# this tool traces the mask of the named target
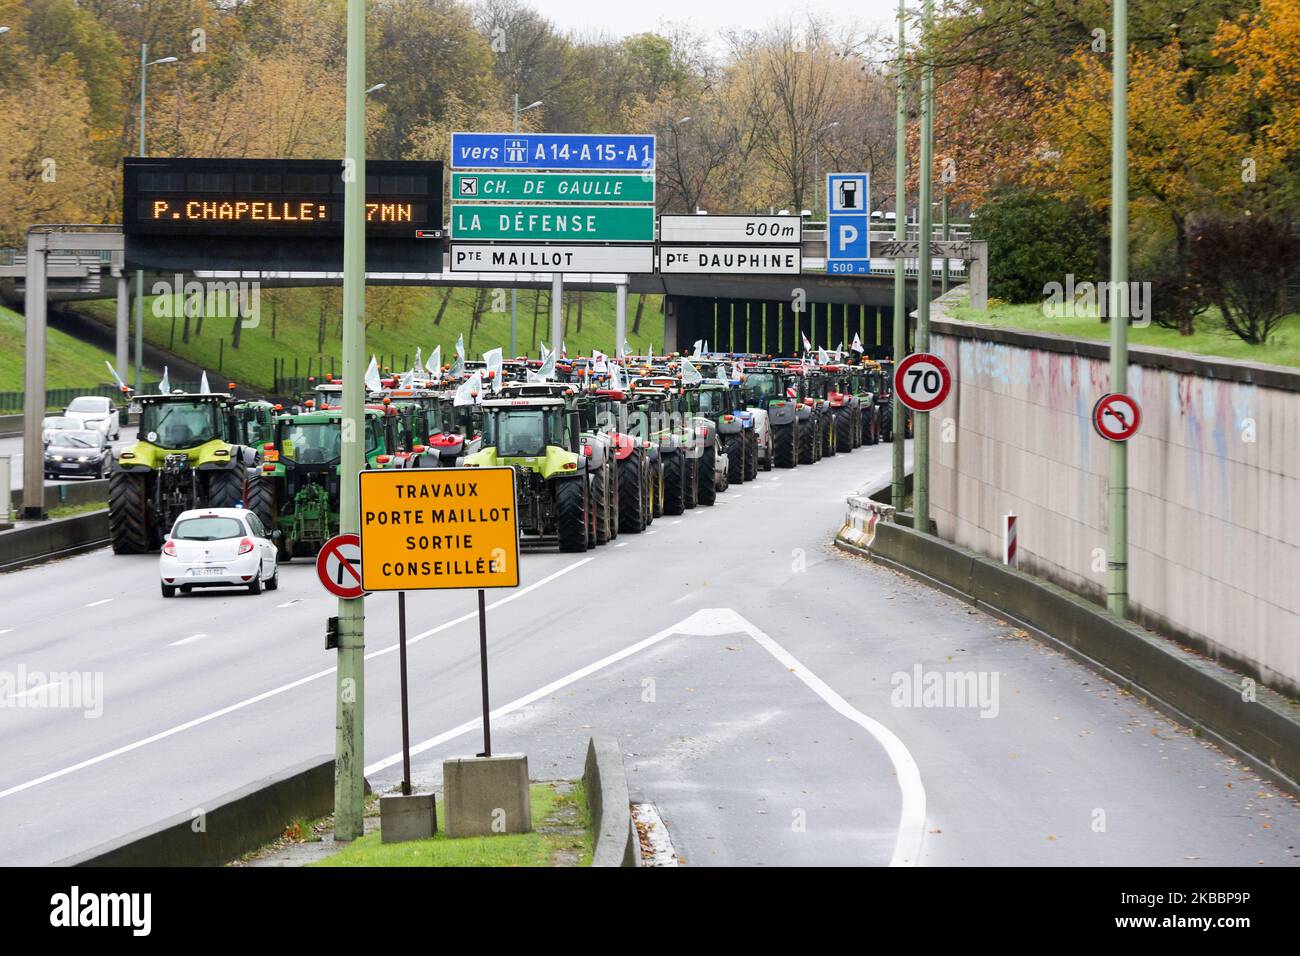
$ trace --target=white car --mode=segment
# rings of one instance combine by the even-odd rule
[[[268,532],[254,512],[240,508],[214,508],[184,511],[176,520],[163,545],[159,561],[162,595],[166,598],[174,597],[178,589],[187,595],[194,588],[246,588],[254,594],[278,588],[277,550],[275,542],[280,532]]]
[[[120,415],[117,407],[110,398],[102,396],[82,396],[74,399],[65,412],[64,417],[77,422],[77,427],[86,430],[98,430],[111,440],[120,439]]]

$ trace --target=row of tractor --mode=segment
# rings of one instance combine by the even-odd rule
[[[795,467],[891,438],[890,368],[866,359],[853,364],[820,364],[761,356],[674,356],[506,361],[495,366],[462,360],[431,373],[419,369],[391,377],[369,376],[364,387],[364,468],[371,469],[510,466],[516,472],[517,512],[523,541],[577,553],[649,527],[656,518],[711,504],[732,485],[754,480],[760,470]],[[179,393],[137,397],[141,410],[139,441],[120,455],[110,476],[110,530],[116,553],[155,551],[178,514],[194,508],[246,507],[274,532],[281,561],[314,555],[339,529],[342,448],[345,437],[344,382],[330,377],[291,407],[238,400],[233,394]]]

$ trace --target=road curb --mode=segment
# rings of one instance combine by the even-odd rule
[[[592,867],[632,867],[640,865],[640,846],[631,814],[630,798],[621,750],[616,737],[592,737],[589,742],[585,763],[583,779],[595,842]]]
[[[54,866],[101,867],[166,866],[221,866],[278,838],[294,820],[319,818],[333,811],[335,764],[334,756],[321,756],[219,797],[206,806],[198,807],[84,852],[58,861]]]
[[[1300,791],[1300,706],[1285,697],[1133,623],[1114,618],[1106,610],[1059,587],[932,536],[877,518],[869,543],[861,546],[849,536],[837,535],[835,544],[841,549],[876,560],[1019,625],[1039,639],[1057,647],[1183,723],[1287,787]]]
[[[0,532],[0,572],[16,570],[56,558],[69,556],[105,546],[110,542],[108,511],[106,509],[61,519],[53,519],[30,526]]]

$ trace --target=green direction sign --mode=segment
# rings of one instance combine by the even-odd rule
[[[453,202],[515,202],[522,201],[608,203],[654,203],[655,177],[642,174],[601,174],[550,172],[503,172],[499,173],[459,172],[453,175],[452,194]]]
[[[458,240],[479,240],[545,242],[654,242],[655,211],[653,206],[608,206],[574,205],[563,206],[462,204],[452,205],[451,235]]]

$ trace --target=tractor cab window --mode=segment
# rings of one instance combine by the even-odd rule
[[[140,430],[147,440],[165,449],[181,449],[190,448],[220,437],[222,433],[221,410],[218,404],[211,402],[171,402],[167,403],[146,403],[143,407]]]
[[[563,409],[558,407],[553,409],[511,409],[499,411],[489,415],[485,423],[485,443],[496,446],[498,456],[503,457],[537,457],[545,454],[547,445],[565,447]]]
[[[784,398],[784,390],[776,375],[771,373],[753,373],[746,375],[745,386],[756,399]]]
[[[692,393],[692,412],[708,417],[724,414],[730,411],[729,404],[726,391],[719,389],[708,389]]]
[[[286,459],[302,464],[326,464],[339,460],[341,456],[341,430],[339,421],[320,422],[288,422],[281,425],[280,446],[281,453]]]

